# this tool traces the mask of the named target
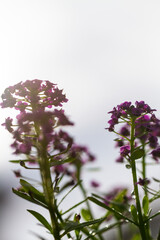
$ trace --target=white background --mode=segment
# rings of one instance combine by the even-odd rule
[[[59,87],[64,89],[69,101],[65,106],[67,115],[75,122],[75,127],[69,130],[79,143],[86,144],[97,157],[96,166],[100,166],[102,171],[93,175],[102,183],[103,189],[109,189],[118,184],[124,184],[128,186],[130,182],[130,175],[124,166],[115,164],[115,158],[119,155],[114,149],[113,134],[105,131],[109,117],[107,113],[116,105],[124,101],[144,100],[152,107],[160,111],[160,2],[156,0],[152,1],[144,0],[68,0],[0,0],[0,94],[7,87],[22,81],[35,79],[48,80],[57,83]],[[18,185],[11,170],[16,167],[7,162],[14,157],[10,148],[11,136],[1,127],[0,142],[1,146],[0,169],[0,185],[6,194],[5,203],[1,208],[3,213],[0,222],[1,226],[2,240],[19,240],[36,239],[28,233],[28,229],[34,230],[36,223],[32,223],[33,217],[26,212],[26,208],[34,208],[11,194],[11,187]],[[0,110],[1,116],[0,123],[4,122],[5,117],[14,115],[13,111],[6,110]],[[151,168],[152,175],[158,173],[159,169]],[[90,173],[88,178],[94,178]],[[37,227],[38,231],[42,228]]]

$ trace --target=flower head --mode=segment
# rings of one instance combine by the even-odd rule
[[[139,101],[141,102],[136,101],[135,105],[132,105],[132,103],[126,101],[116,107],[114,107],[112,111],[108,112],[111,114],[111,119],[107,122],[109,123],[109,127],[107,129],[110,131],[114,131],[114,129],[115,125],[119,123],[119,120],[125,120],[123,119],[129,120],[133,118],[135,118],[135,119],[145,114],[152,114],[155,109],[151,109],[144,101]]]
[[[62,92],[64,90],[59,90],[56,86],[56,84],[54,84],[48,81],[44,81],[36,79],[32,80],[28,80],[24,82],[20,82],[17,84],[13,86],[11,86],[5,89],[4,93],[2,95],[2,100],[1,106],[2,108],[13,107],[21,111],[23,111],[32,107],[36,110],[36,109],[41,108],[48,108],[62,106],[63,103],[68,101],[66,97]]]
[[[134,125],[134,146],[140,148],[144,145],[150,147],[148,148],[154,149],[156,149],[151,152],[152,157],[156,160],[160,157],[159,155],[158,144],[158,137],[160,137],[160,121],[155,115],[153,112],[157,110],[153,109],[147,104],[143,101],[136,101],[135,104],[126,101],[126,102],[123,103],[114,107],[112,111],[110,111],[111,117],[109,121],[108,120],[109,126],[107,129],[110,131],[114,131],[120,137],[116,139],[116,147],[120,147],[120,156],[121,157],[117,158],[116,162],[123,162],[125,157],[130,153],[130,149],[131,127],[133,123]],[[123,123],[122,127],[117,131],[115,130],[115,126],[120,123]]]

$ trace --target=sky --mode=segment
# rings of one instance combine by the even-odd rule
[[[143,100],[152,107],[160,111],[160,67],[160,2],[156,0],[152,1],[146,0],[67,0],[0,0],[0,7],[0,77],[1,81],[0,94],[2,94],[5,88],[21,81],[36,79],[47,80],[57,84],[64,92],[69,100],[65,105],[66,113],[75,124],[73,128],[69,130],[77,142],[88,146],[97,158],[96,166],[100,166],[102,172],[94,174],[106,189],[118,183],[123,184],[128,184],[130,175],[123,166],[115,164],[115,159],[119,153],[114,149],[113,134],[105,130],[109,117],[108,112],[115,106],[124,101],[130,101]],[[1,147],[0,172],[1,184],[12,201],[8,211],[4,211],[5,218],[11,227],[12,231],[6,231],[3,225],[3,239],[21,240],[21,233],[25,232],[24,240],[32,239],[28,232],[30,222],[32,218],[25,211],[28,205],[14,197],[8,189],[17,184],[11,170],[15,167],[8,163],[8,159],[13,159],[12,151],[9,147],[12,138],[0,125],[0,139]],[[4,122],[5,117],[14,115],[14,111],[0,109],[1,118],[0,123]],[[21,226],[18,234],[15,230],[16,224],[14,220],[15,214],[17,208],[17,225]],[[21,224],[24,215],[26,220],[26,226]],[[159,171],[153,167],[152,171]]]

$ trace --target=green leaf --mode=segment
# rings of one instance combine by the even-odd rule
[[[85,221],[88,221],[92,219],[91,215],[90,214],[89,210],[85,209],[82,209],[81,212],[81,214]]]
[[[21,161],[26,162],[33,162],[34,164],[35,160],[29,159],[21,159],[19,160],[11,160],[8,162],[14,163],[18,163],[19,165]]]
[[[135,234],[131,240],[141,240],[141,238],[140,234]]]
[[[147,216],[148,215],[149,207],[149,201],[147,196],[145,195],[143,198],[142,203],[144,215]]]
[[[144,151],[145,150],[141,149],[138,148],[137,150],[136,148],[132,154],[132,160],[136,160],[143,157],[144,155]]]
[[[134,223],[132,224],[138,225],[136,223],[121,213],[115,210],[115,209],[108,206],[102,202],[101,202],[98,200],[92,197],[88,197],[89,200],[93,202],[99,206],[100,206],[105,209],[107,209],[107,210],[112,212],[117,215],[120,219],[124,219],[128,221],[129,222]]]
[[[136,207],[132,204],[130,207],[131,212],[133,220],[137,223],[138,223],[138,218],[137,211]]]
[[[52,227],[51,226],[45,218],[39,213],[35,211],[31,210],[26,210],[29,212],[41,223],[42,223],[42,225],[46,228],[52,233],[53,231],[52,232]]]
[[[68,233],[69,232],[75,230],[81,229],[88,226],[96,224],[102,222],[107,218],[105,217],[103,218],[101,218],[93,220],[86,222],[80,223],[80,224],[76,222],[70,221],[64,224],[63,225],[64,230],[65,228],[65,232],[60,236],[62,237]]]
[[[94,238],[94,236],[102,234],[110,230],[110,229],[114,229],[113,228],[121,225],[122,224],[124,223],[122,222],[118,222],[108,225],[105,227],[98,230],[95,230],[93,231],[94,235],[93,237],[92,233],[88,232],[86,232],[86,229],[82,229],[81,231],[85,233],[88,237],[83,240],[88,240],[93,239],[97,240],[97,238]]]
[[[45,198],[42,192],[39,191],[35,188],[28,182],[22,179],[20,179],[20,183],[26,192],[34,198],[43,203],[46,204]]]
[[[13,193],[22,198],[28,201],[41,206],[45,208],[47,208],[47,206],[42,203],[41,203],[37,201],[27,194],[26,193],[19,190],[17,190],[13,188],[13,190],[12,188]]]
[[[47,239],[38,234],[32,231],[28,231],[33,235],[35,236],[39,239],[41,240],[45,240]]]
[[[156,178],[152,177],[152,179],[156,182],[160,183],[160,180]]]

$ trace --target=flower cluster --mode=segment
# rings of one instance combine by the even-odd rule
[[[32,148],[38,148],[37,142],[37,136],[39,142],[43,142],[43,146],[48,146],[52,144],[56,141],[58,135],[60,139],[64,140],[64,134],[60,133],[56,133],[55,128],[59,126],[74,125],[67,117],[62,109],[57,109],[58,106],[62,106],[62,103],[67,101],[66,97],[62,94],[62,90],[58,89],[55,84],[51,83],[47,81],[36,80],[28,81],[23,83],[21,82],[13,86],[7,88],[2,95],[3,102],[1,104],[2,108],[13,107],[21,112],[17,116],[17,121],[16,125],[13,125],[13,119],[9,118],[6,119],[4,125],[9,132],[12,133],[14,141],[11,146],[15,149],[15,154],[21,154],[21,153],[29,155],[31,152]],[[53,107],[52,106],[56,107],[51,111],[45,109]],[[68,138],[67,141],[69,142],[72,140]]]
[[[94,161],[95,158],[86,147],[75,144],[73,138],[69,134],[58,127],[68,126],[72,126],[73,124],[65,114],[64,110],[60,108],[64,102],[68,102],[63,92],[56,87],[56,84],[46,81],[36,79],[31,81],[21,82],[13,86],[7,88],[2,95],[2,100],[1,107],[4,108],[10,107],[20,111],[17,117],[17,121],[14,125],[12,118],[8,117],[2,125],[12,134],[14,141],[11,146],[14,150],[14,154],[23,154],[27,155],[30,162],[37,162],[37,155],[41,147],[47,149],[47,156],[51,163],[54,161],[59,161],[67,158],[71,159],[70,163],[59,165],[55,164],[53,168],[57,173],[62,172],[75,178],[76,173],[76,169],[73,170],[73,167],[80,166],[88,162]]]
[[[156,161],[160,157],[159,150],[158,141],[158,137],[160,137],[160,120],[156,118],[155,114],[153,112],[157,110],[153,109],[147,104],[143,101],[137,102],[139,101],[136,101],[134,106],[131,102],[125,102],[121,104],[116,107],[110,112],[108,113],[111,113],[111,118],[108,122],[109,124],[109,128],[106,128],[110,131],[114,131],[115,133],[115,125],[119,123],[124,123],[124,124],[117,133],[120,137],[116,139],[117,143],[116,146],[121,148],[120,149],[120,157],[115,161],[119,162],[123,162],[124,158],[128,157],[128,156],[130,152],[130,143],[129,145],[131,130],[131,122],[134,121],[135,127],[134,131],[135,141],[135,147],[139,147],[142,145],[147,145],[154,151],[151,151],[151,155]]]
[[[17,84],[13,86],[11,86],[5,89],[4,93],[2,95],[3,102],[1,103],[1,107],[3,108],[10,107],[10,108],[14,107],[22,112],[31,108],[35,110],[39,109],[39,108],[43,109],[47,107],[48,108],[52,108],[52,106],[56,106],[55,107],[59,106],[61,107],[63,103],[68,101],[66,97],[62,92],[64,90],[59,90],[56,86],[56,84],[54,84],[49,81],[44,81],[36,79],[32,81],[28,80],[24,82],[20,82]]]
[[[141,116],[145,114],[152,114],[155,109],[151,109],[147,103],[146,105],[144,101],[137,102],[139,101],[137,101],[135,102],[135,106],[130,103],[132,102],[127,102],[127,101],[119,105],[116,106],[118,107],[114,107],[112,111],[108,112],[112,114],[111,117],[111,119],[107,122],[109,123],[109,127],[108,130],[110,131],[114,131],[114,129],[115,125],[119,123],[119,120],[123,120],[125,117],[125,119],[136,118]]]

